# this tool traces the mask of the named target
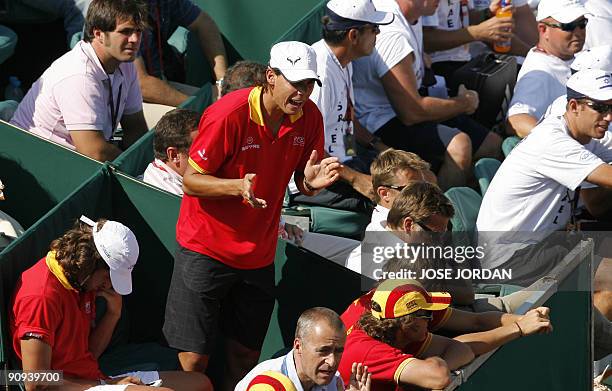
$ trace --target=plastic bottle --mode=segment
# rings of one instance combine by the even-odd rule
[[[500,7],[497,11],[495,16],[498,18],[511,17],[513,16],[512,10],[506,11],[502,11],[504,7],[512,5],[512,0],[501,0]],[[504,41],[498,41],[494,43],[493,48],[495,52],[502,53],[508,53],[511,48],[511,40],[506,40]]]
[[[21,81],[15,76],[9,76],[9,83],[6,88],[4,95],[5,100],[13,100],[19,102],[23,99],[24,93],[21,87]]]

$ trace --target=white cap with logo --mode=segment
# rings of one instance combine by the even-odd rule
[[[578,72],[571,76],[567,83],[568,94],[568,99],[574,97],[583,96],[598,101],[605,101],[612,100],[612,73],[597,69],[585,69]]]
[[[576,71],[587,69],[600,69],[608,72],[612,72],[612,46],[608,45],[600,45],[577,53],[574,60],[571,65],[571,68]]]
[[[383,12],[377,11],[373,4],[372,0],[332,0],[327,3],[327,9],[333,12],[329,15],[333,24],[344,25],[344,29],[352,26],[350,22],[354,21],[379,25],[383,25],[390,24],[394,18],[394,14],[389,12]],[[336,29],[332,27],[328,29]]]
[[[541,21],[549,17],[551,17],[561,23],[569,23],[583,16],[588,14],[588,12],[580,0],[541,0],[537,9],[537,21]]]
[[[79,219],[92,227],[94,243],[98,252],[110,268],[110,279],[114,290],[121,295],[126,295],[132,292],[132,284],[131,273],[137,261],[139,253],[139,248],[138,243],[134,234],[130,229],[121,223],[114,221],[106,221],[102,227],[98,230],[98,224],[84,216]]]
[[[281,71],[284,77],[291,82],[297,82],[308,79],[315,79],[320,86],[321,84],[317,71],[316,53],[310,46],[304,43],[296,41],[289,41],[285,42],[280,42],[271,47],[269,67],[276,68]]]

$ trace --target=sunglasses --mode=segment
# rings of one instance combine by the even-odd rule
[[[424,319],[428,320],[432,320],[433,318],[433,312],[428,310],[424,310],[422,309],[420,310],[419,310],[410,314],[413,318]]]
[[[370,25],[371,24],[367,25],[366,25],[359,28],[358,30],[362,31],[365,30],[370,30],[374,33],[380,33],[380,30],[379,25],[374,24]]]
[[[606,104],[587,100],[583,100],[582,102],[600,114],[604,114],[612,113],[612,104]]]
[[[582,28],[580,29],[585,29],[588,22],[588,20],[586,19],[583,19],[579,20],[573,21],[569,23],[558,23],[540,22],[547,26],[560,29],[563,31],[568,32],[572,32],[578,27]]]
[[[407,185],[400,185],[402,186],[394,185],[381,185],[381,186],[396,190],[401,192]]]
[[[418,225],[423,231],[430,232],[434,232],[434,230],[430,228],[424,223],[420,221],[414,221],[414,223]]]

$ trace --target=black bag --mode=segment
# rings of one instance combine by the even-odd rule
[[[516,59],[512,56],[493,53],[483,53],[456,70],[453,74],[449,85],[451,96],[456,96],[459,85],[464,84],[466,88],[479,92],[479,106],[477,110],[472,116],[476,121],[489,128],[493,128],[505,120],[506,115],[516,82],[517,74],[517,66]]]

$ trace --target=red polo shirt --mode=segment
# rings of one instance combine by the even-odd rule
[[[69,377],[95,380],[105,378],[98,366],[97,361],[88,349],[90,329],[95,317],[95,293],[91,292],[82,294],[64,287],[50,271],[44,258],[24,272],[17,284],[10,317],[10,326],[14,350],[19,358],[22,359],[20,341],[26,333],[32,333],[40,336],[43,341],[51,346],[52,351],[51,370],[64,370],[64,377]]]
[[[220,178],[236,179],[244,177],[248,173],[255,173],[254,195],[267,201],[267,209],[256,209],[243,203],[241,197],[229,197],[218,199],[207,199],[184,195],[182,201],[177,227],[177,240],[180,245],[188,249],[211,257],[235,268],[244,269],[260,268],[271,264],[274,259],[278,233],[278,223],[286,187],[294,171],[303,171],[312,150],[317,150],[319,158],[323,157],[323,124],[321,114],[314,103],[308,99],[300,113],[285,117],[276,138],[264,124],[261,104],[262,88],[237,90],[227,95],[207,109],[202,116],[199,126],[199,132],[191,147],[189,164],[197,171]]]

